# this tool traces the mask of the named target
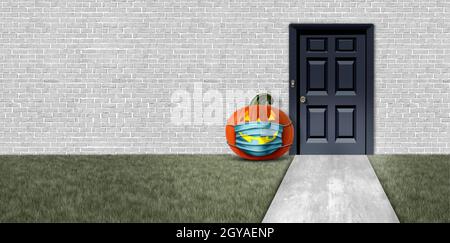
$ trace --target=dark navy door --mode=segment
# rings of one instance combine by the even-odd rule
[[[299,89],[298,93],[300,150],[300,154],[365,154],[366,136],[366,36],[362,34],[329,35],[311,34],[298,36],[298,67]]]

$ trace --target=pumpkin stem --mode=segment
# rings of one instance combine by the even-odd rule
[[[250,105],[272,105],[273,101],[272,96],[270,94],[266,93],[262,93],[257,95],[251,100]]]

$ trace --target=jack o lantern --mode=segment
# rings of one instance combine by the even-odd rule
[[[244,159],[253,160],[266,160],[275,159],[286,153],[289,149],[293,141],[294,133],[294,129],[292,123],[287,115],[283,111],[271,106],[272,102],[272,97],[268,94],[262,94],[256,96],[249,105],[235,111],[227,121],[226,128],[226,136],[227,142],[233,152]]]

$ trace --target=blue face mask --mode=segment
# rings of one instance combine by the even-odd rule
[[[282,146],[282,138],[283,126],[279,124],[275,123],[267,122],[250,122],[237,125],[234,127],[236,136],[236,146],[241,150],[247,154],[254,156],[263,156],[271,154],[277,150]]]

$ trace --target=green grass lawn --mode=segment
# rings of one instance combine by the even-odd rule
[[[263,217],[292,158],[287,156],[275,161],[253,162],[242,160],[230,155],[113,155],[91,156],[0,156],[0,222],[260,222]]]
[[[263,217],[292,158],[287,156],[275,161],[261,162],[246,161],[230,155],[123,155],[61,156],[41,155],[39,156],[0,156],[0,222],[260,222]],[[401,222],[450,222],[450,155],[376,155],[369,158]]]
[[[401,222],[450,222],[450,155],[376,155],[374,156],[368,156],[382,185],[398,217]]]

